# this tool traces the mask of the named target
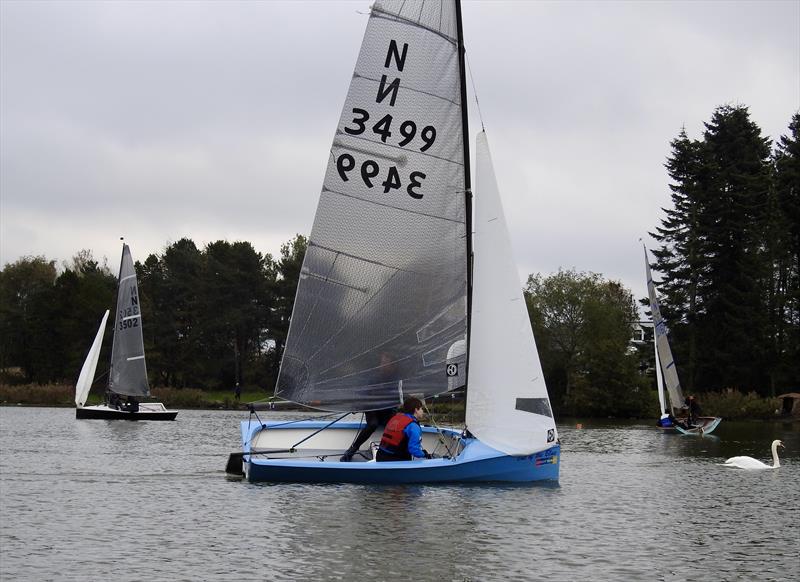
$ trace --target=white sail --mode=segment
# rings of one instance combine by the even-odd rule
[[[84,406],[93,381],[98,361],[107,320],[110,312],[106,310],[101,322],[95,338],[85,360],[76,385],[76,389],[75,404],[80,408]]]
[[[651,314],[653,321],[656,346],[660,368],[663,374],[664,384],[668,392],[672,408],[681,408],[684,404],[684,399],[667,335],[666,325],[661,315],[659,305],[647,255],[647,250],[644,246],[647,283]],[[662,407],[661,413],[665,412]]]
[[[526,455],[547,449],[557,442],[557,433],[544,378],[525,302],[513,257],[505,219],[488,147],[486,136],[483,132],[478,135],[476,154],[475,220],[472,319],[470,336],[466,424],[470,432],[484,443],[508,455]]]
[[[655,364],[658,396],[660,408],[659,409],[661,418],[668,416],[666,412],[665,390],[659,355],[658,354],[658,345],[656,340],[655,331],[654,332],[654,339],[653,337]]]

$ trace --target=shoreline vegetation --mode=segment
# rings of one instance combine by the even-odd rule
[[[188,388],[153,388],[151,400],[162,401],[167,408],[222,410],[246,410],[251,403],[259,410],[269,410],[272,393],[262,390],[243,390],[238,403],[232,390],[213,391]],[[800,418],[782,414],[782,403],[780,397],[764,398],[754,392],[744,393],[730,389],[719,392],[709,392],[699,394],[705,414],[712,414],[730,420],[800,420]],[[66,384],[28,384],[20,385],[0,384],[0,406],[31,406],[74,407],[74,387]],[[463,421],[464,401],[452,400],[446,397],[429,399],[428,406],[439,423]],[[275,408],[281,410],[305,410],[313,413],[317,411],[283,401],[275,401]],[[635,415],[621,415],[617,418],[632,418],[649,419],[654,417],[653,413],[648,410]],[[575,415],[569,410],[555,410],[556,417],[571,417]],[[87,404],[99,404],[102,398],[96,394],[90,394]],[[615,418],[604,414],[595,418]],[[582,417],[593,418],[582,413]]]

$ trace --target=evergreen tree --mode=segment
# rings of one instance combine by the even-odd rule
[[[71,265],[57,278],[54,289],[54,300],[47,306],[43,307],[45,313],[53,313],[47,319],[56,323],[47,335],[52,338],[52,347],[48,352],[47,370],[41,370],[48,380],[72,383],[76,381],[99,324],[106,309],[111,309],[113,314],[117,281],[117,277],[111,273],[106,265],[101,266],[93,260],[91,251],[83,250],[74,257]],[[111,340],[111,333],[104,337],[105,344],[110,350]]]
[[[773,328],[773,351],[775,363],[774,384],[781,390],[795,388],[800,381],[800,113],[795,113],[789,126],[789,133],[779,139],[774,155],[775,177],[775,211],[778,217],[775,221],[775,234],[771,239],[771,257],[773,261],[775,298],[771,312]]]
[[[43,307],[50,304],[53,298],[53,288],[56,278],[55,262],[40,257],[24,257],[12,264],[6,264],[0,275],[0,364],[3,370],[10,368],[19,368],[25,380],[29,382],[42,379],[38,358],[42,355],[40,350],[51,348],[46,342],[45,329],[57,322],[49,321],[43,317],[41,311]]]
[[[770,184],[770,140],[762,136],[759,127],[751,121],[746,107],[721,106],[715,111],[704,132],[703,159],[706,172],[702,178],[703,206],[698,224],[699,236],[703,239],[706,280],[699,290],[704,312],[697,322],[698,341],[705,347],[699,358],[698,377],[703,387],[717,389],[732,387],[744,390],[764,389],[767,384],[764,372],[768,347],[765,289],[770,273],[764,254]]]
[[[241,381],[245,370],[255,362],[261,350],[262,332],[268,326],[268,318],[273,302],[269,292],[274,276],[270,257],[265,258],[254,250],[250,243],[218,241],[208,245],[205,250],[203,301],[201,324],[203,332],[203,348],[207,356],[204,360],[205,376],[219,385],[232,386]]]
[[[673,208],[665,210],[666,217],[652,235],[662,246],[653,252],[658,260],[652,267],[663,275],[658,285],[665,317],[684,385],[691,390],[733,387],[745,390],[766,390],[770,356],[769,303],[772,273],[769,256],[771,193],[770,142],[750,119],[746,106],[723,106],[716,109],[705,129],[702,141],[689,140],[684,130],[672,143],[673,153],[667,164],[671,184]]]
[[[272,363],[274,376],[277,380],[277,374],[286,340],[300,273],[308,244],[308,238],[298,233],[294,239],[281,246],[281,257],[276,266],[277,274],[274,285],[275,301],[275,306],[272,312],[270,330],[270,339],[275,343]]]
[[[697,356],[696,321],[703,304],[698,304],[698,293],[703,281],[704,250],[703,241],[698,223],[704,207],[702,183],[705,177],[702,143],[688,138],[684,128],[671,144],[673,152],[665,165],[673,182],[670,186],[673,207],[664,209],[666,216],[655,232],[650,234],[662,247],[652,250],[657,262],[650,267],[662,274],[662,280],[656,282],[660,297],[662,314],[669,325],[670,334],[673,340],[676,360],[682,362],[682,381],[688,389],[693,390]]]
[[[197,387],[205,385],[201,367],[201,329],[199,323],[203,262],[202,254],[191,239],[184,238],[166,248],[162,256],[150,255],[143,264],[136,263],[142,306],[142,323],[149,376],[154,385],[164,385],[178,387]]]

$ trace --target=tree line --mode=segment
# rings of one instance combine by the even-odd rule
[[[250,243],[217,241],[200,250],[192,240],[184,238],[166,247],[164,251],[136,262],[148,374],[152,387],[233,388],[237,383],[270,391],[275,384],[307,241],[300,234],[282,246],[279,258],[257,253]],[[604,280],[600,275],[562,271],[549,277],[530,275],[524,292],[550,391],[557,409],[603,413],[602,401],[608,403],[607,413],[620,412],[619,403],[625,401],[633,412],[642,403],[625,395],[632,386],[647,386],[639,371],[639,359],[630,353],[631,321],[636,320],[636,307],[631,292],[618,283]],[[84,249],[59,271],[54,262],[41,257],[26,257],[6,266],[0,274],[0,366],[6,382],[49,383],[74,383],[105,309],[112,309],[108,330],[112,327],[117,279],[109,267],[94,260],[90,251]],[[106,332],[97,378],[98,389],[106,383],[111,334]]]
[[[684,128],[671,143],[672,152],[666,164],[671,181],[671,208],[664,209],[664,217],[651,235],[658,243],[653,268],[661,274],[656,283],[682,383],[690,391],[734,389],[770,396],[800,386],[800,146],[798,139],[800,112],[793,116],[786,135],[780,137],[775,147],[751,119],[747,106],[718,106],[699,139],[689,139]]]
[[[152,387],[233,388],[237,383],[270,391],[274,385],[287,332],[307,239],[300,235],[283,245],[278,258],[256,252],[250,243],[218,241],[200,249],[186,237],[136,263],[148,374]],[[598,410],[597,400],[607,402],[617,410],[624,399],[633,411],[640,403],[623,396],[633,385],[643,385],[638,358],[629,353],[630,322],[636,319],[636,308],[631,292],[618,283],[604,280],[600,275],[562,271],[549,277],[530,275],[525,295],[555,407],[573,410]],[[112,327],[117,277],[106,264],[100,264],[84,249],[59,271],[54,262],[41,257],[24,257],[0,271],[0,368],[6,382],[48,383],[74,383],[105,309],[112,309],[108,330]],[[112,334],[106,333],[96,382],[99,388],[105,384]]]
[[[142,262],[136,261],[148,376],[153,386],[208,388],[232,388],[237,382],[271,388],[275,380],[308,239],[299,234],[281,247],[279,258],[257,252],[249,242],[215,241],[201,250],[188,237],[171,244],[160,254],[151,254]],[[112,328],[117,278],[106,265],[94,260],[89,250],[80,251],[59,273],[55,263],[43,257],[24,257],[0,271],[0,366],[6,382],[55,383],[74,383],[105,309],[113,311],[108,326]],[[108,363],[98,365],[98,383],[103,382]],[[111,334],[105,334],[103,353],[110,354]]]

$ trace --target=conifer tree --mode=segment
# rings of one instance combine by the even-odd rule
[[[747,107],[726,105],[716,109],[706,127],[701,141],[690,140],[683,129],[672,143],[672,154],[666,165],[671,181],[673,207],[665,210],[665,217],[652,235],[661,246],[653,251],[657,261],[652,267],[661,274],[662,281],[657,282],[662,300],[662,312],[670,330],[671,341],[684,385],[690,390],[704,390],[731,387],[765,392],[769,382],[771,332],[768,315],[772,277],[769,255],[772,191],[772,175],[770,163],[770,142],[750,119]]]
[[[765,291],[770,272],[764,254],[770,184],[770,140],[762,137],[760,128],[751,120],[746,106],[726,106],[718,107],[705,127],[703,146],[704,175],[701,179],[704,203],[698,224],[700,237],[704,240],[706,281],[699,290],[704,312],[698,322],[698,338],[704,347],[697,373],[705,386],[711,388],[735,387],[746,390],[763,389],[766,383],[764,371],[768,344]]]
[[[795,113],[789,125],[789,133],[779,139],[774,156],[775,178],[775,210],[778,217],[775,221],[775,235],[771,237],[774,272],[775,301],[772,313],[773,333],[773,347],[776,367],[774,384],[782,388],[792,388],[800,381],[800,113]]]
[[[698,291],[702,283],[704,258],[703,239],[698,225],[704,203],[702,186],[704,174],[702,142],[688,139],[686,132],[683,128],[677,138],[671,142],[673,152],[665,165],[672,182],[670,186],[673,207],[663,209],[666,215],[654,233],[649,233],[661,246],[652,251],[657,260],[651,267],[662,275],[662,280],[656,282],[660,297],[662,314],[668,323],[674,346],[676,360],[681,362],[681,375],[683,383],[689,390],[693,390],[697,356],[696,323],[702,303],[698,304]]]

